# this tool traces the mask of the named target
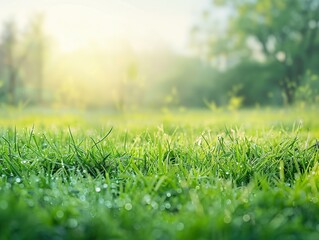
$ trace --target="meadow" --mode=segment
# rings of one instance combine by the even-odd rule
[[[192,111],[127,113],[82,112],[72,111],[58,112],[20,111],[0,111],[0,239],[272,239],[319,239],[319,200],[318,196],[319,180],[319,112],[318,108],[304,109],[265,109],[255,110],[225,111]]]

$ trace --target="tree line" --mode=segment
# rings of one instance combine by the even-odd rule
[[[44,15],[38,14],[32,17],[24,31],[21,33],[17,28],[17,26],[14,20],[8,20],[3,25],[0,41],[0,70],[1,90],[0,101],[12,105],[16,105],[18,102],[27,98],[34,102],[41,103],[43,99],[43,75],[47,40],[43,30]],[[28,89],[32,94],[27,93]],[[31,100],[29,96],[33,96]]]
[[[60,52],[53,47],[53,39],[46,34],[44,27],[44,16],[40,14],[34,15],[23,30],[19,30],[14,20],[5,21],[0,37],[0,103],[10,105],[25,104],[30,106],[39,105],[97,108],[112,108],[117,109],[165,107],[217,108],[227,106],[231,108],[261,105],[277,106],[299,102],[306,104],[319,104],[319,54],[319,0],[214,0],[205,10],[201,19],[193,28],[189,37],[194,54],[190,56],[186,56],[166,47],[144,52],[139,52],[133,49],[128,42],[119,43],[115,46],[92,46],[67,53]],[[224,14],[216,16],[219,11]]]
[[[237,94],[241,95],[246,99],[246,103],[255,101],[261,96],[269,92],[274,96],[280,92],[285,103],[292,104],[298,99],[310,95],[318,101],[318,83],[319,45],[319,0],[212,0],[210,6],[203,12],[203,21],[193,29],[193,35],[200,54],[211,61],[215,61],[215,66],[220,67],[222,61],[227,69],[224,74],[225,80],[241,86]],[[218,11],[224,11],[226,23],[222,24],[213,15]],[[252,87],[256,92],[254,97],[248,92]]]

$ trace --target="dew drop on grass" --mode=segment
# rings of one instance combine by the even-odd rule
[[[72,218],[68,220],[68,226],[71,228],[76,228],[78,224],[77,220]]]
[[[146,204],[150,204],[151,203],[151,199],[150,195],[146,194],[143,198],[143,200]]]
[[[243,221],[245,222],[249,222],[251,218],[249,214],[245,214],[243,217]]]
[[[166,195],[169,199],[171,197],[171,193],[169,192],[167,192]]]
[[[64,214],[64,212],[60,210],[58,212],[57,210],[56,217],[59,219],[63,218]]]
[[[15,181],[17,182],[15,183],[20,183],[21,182],[21,178],[17,177]]]
[[[27,205],[30,207],[34,207],[35,203],[34,204],[33,200],[30,199],[26,201]]]
[[[171,204],[167,202],[166,204],[165,202],[165,207],[166,209],[170,209],[171,208]]]
[[[124,207],[127,211],[130,211],[132,208],[133,207],[131,203],[126,203]]]
[[[229,223],[230,223],[232,219],[230,215],[225,215],[224,219],[224,223],[228,224]]]
[[[151,203],[152,208],[156,210],[157,208],[158,210],[158,203],[154,201]]]
[[[105,201],[105,206],[108,208],[112,208],[112,204],[111,201]]]
[[[96,192],[100,192],[101,190],[101,188],[100,187],[96,187],[95,190]]]
[[[104,183],[106,184],[103,184],[103,188],[106,189],[108,188],[108,184]]]
[[[178,222],[176,226],[176,228],[178,231],[182,231],[184,228],[184,224],[182,222]]]

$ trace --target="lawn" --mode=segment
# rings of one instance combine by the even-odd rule
[[[134,113],[72,112],[6,111],[0,112],[0,239],[272,239],[319,239],[319,141],[319,109],[265,109],[230,112],[226,111],[191,111]]]

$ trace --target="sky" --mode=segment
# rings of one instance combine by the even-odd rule
[[[115,42],[121,40],[127,41],[131,44],[133,48],[142,49],[154,48],[160,44],[164,43],[169,46],[178,51],[183,51],[187,50],[190,29],[194,25],[208,0],[62,0],[9,0],[0,0],[0,22],[10,19],[15,19],[20,27],[23,27],[34,13],[41,12],[45,14],[46,31],[49,35],[53,36],[62,50],[69,51],[94,43],[103,46],[111,42]]]

